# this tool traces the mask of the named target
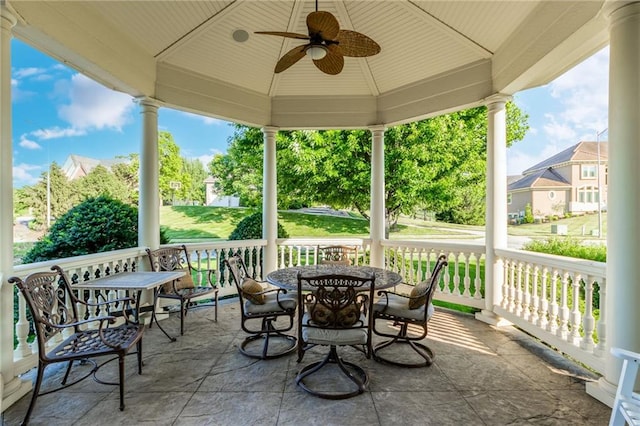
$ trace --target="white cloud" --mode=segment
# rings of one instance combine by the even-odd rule
[[[46,70],[42,68],[33,67],[29,67],[27,68],[22,68],[14,70],[13,74],[16,78],[20,79],[42,74],[46,72]]]
[[[129,95],[113,91],[80,74],[74,74],[71,79],[68,89],[70,104],[60,106],[58,110],[59,116],[77,130],[108,129],[120,130],[131,119],[130,114],[135,106]]]
[[[20,146],[26,149],[33,150],[37,150],[42,149],[42,146],[36,142],[27,138],[27,135],[22,135],[20,139],[19,146]]]
[[[558,122],[555,116],[551,114],[545,114],[545,118],[548,122],[543,127],[544,132],[548,136],[549,140],[556,142],[561,141],[575,141],[576,137],[576,132],[572,126],[568,123],[564,122]]]
[[[205,170],[207,170],[208,164],[211,162],[215,155],[219,154],[223,154],[223,152],[219,150],[215,149],[211,149],[209,154],[199,155],[201,156],[195,157],[195,158],[201,162],[205,168]]]
[[[39,172],[41,169],[41,167],[36,165],[21,163],[13,166],[13,172],[14,186],[18,186],[17,183],[24,185],[33,185],[39,181]]]
[[[595,131],[600,131],[608,126],[608,75],[609,49],[605,48],[561,76],[549,84],[550,95],[559,100],[563,109],[557,117],[563,126],[569,126],[574,128],[576,132],[590,134],[589,141],[595,137]]]
[[[58,139],[56,138],[68,137],[81,136],[86,135],[86,131],[81,129],[52,127],[47,129],[39,129],[30,133],[35,136],[41,140]]]

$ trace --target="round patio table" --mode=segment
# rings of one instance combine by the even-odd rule
[[[275,286],[289,290],[297,290],[297,275],[300,271],[304,277],[313,277],[323,275],[346,275],[355,276],[363,278],[370,277],[373,273],[375,276],[375,290],[384,289],[395,286],[402,282],[402,278],[400,274],[381,268],[360,265],[356,266],[324,264],[318,265],[307,265],[280,269],[267,274],[266,281]],[[303,290],[314,290],[311,288],[303,287]]]

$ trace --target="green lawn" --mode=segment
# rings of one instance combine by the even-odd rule
[[[255,211],[251,209],[197,206],[162,206],[160,212],[160,224],[166,231],[167,236],[174,242],[185,241],[202,241],[220,239],[226,239],[241,220]],[[279,212],[279,220],[291,237],[326,237],[330,236],[369,238],[369,222],[353,214],[348,217],[333,216],[290,212]],[[456,235],[456,238],[477,238],[477,234],[468,234],[464,228],[458,230],[433,222],[403,221],[395,231],[391,233],[391,238],[401,238],[424,237],[435,238]]]
[[[540,237],[548,237],[556,234],[551,234],[551,225],[567,225],[568,235],[573,238],[587,238],[592,239],[591,230],[598,230],[598,213],[593,213],[562,219],[548,223],[534,224],[510,225],[508,228],[509,235]],[[603,236],[606,237],[607,213],[603,211],[602,216],[602,222]],[[583,226],[585,232],[583,235]]]

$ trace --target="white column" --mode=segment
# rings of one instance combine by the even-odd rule
[[[506,134],[506,102],[510,100],[508,96],[497,94],[486,99],[488,124],[487,131],[486,213],[485,242],[486,246],[485,261],[485,309],[476,315],[477,319],[495,325],[501,325],[505,322],[493,314],[493,307],[500,304],[502,296],[503,270],[502,261],[495,256],[495,248],[507,248],[507,211]]]
[[[633,3],[612,10],[609,16],[610,45],[609,106],[609,147],[607,261],[605,316],[606,323],[605,348],[605,375],[598,383],[587,385],[587,392],[606,403],[611,404],[620,372],[621,362],[609,354],[609,347],[616,346],[640,353],[640,271],[637,266],[640,255],[640,224],[634,215],[640,210],[640,192],[636,189],[640,181],[640,128],[638,124],[640,107],[640,3]],[[611,9],[618,7],[616,3],[610,5]]]
[[[3,382],[0,386],[0,406],[6,408],[31,390],[31,381],[23,381],[15,376],[15,370],[13,362],[13,286],[7,283],[8,278],[13,275],[13,184],[12,161],[12,116],[11,93],[11,47],[12,29],[16,23],[16,18],[6,6],[4,2],[0,2],[0,378]]]
[[[143,122],[140,153],[138,226],[139,230],[138,242],[139,246],[154,249],[158,248],[160,244],[160,231],[159,214],[160,200],[158,182],[159,184],[159,167],[158,128],[158,102],[150,98],[143,98],[139,100]]]
[[[263,276],[277,269],[277,222],[278,218],[277,205],[277,181],[276,158],[276,136],[278,129],[277,127],[267,126],[262,129],[264,136],[263,180],[263,237],[267,242],[264,252]]]
[[[374,267],[384,267],[384,250],[381,244],[385,237],[385,172],[384,163],[384,136],[385,126],[381,125],[368,127],[372,134],[371,165],[370,218],[370,236],[371,240],[370,255],[370,265]]]

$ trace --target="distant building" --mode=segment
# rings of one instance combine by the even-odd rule
[[[96,167],[100,165],[110,170],[113,165],[124,163],[129,163],[130,159],[126,158],[103,159],[101,160],[72,154],[68,156],[62,167],[63,172],[70,181],[87,175]]]
[[[239,207],[239,197],[233,196],[225,196],[219,195],[215,187],[216,179],[210,176],[204,181],[205,185],[205,205],[209,206],[226,207]]]
[[[608,147],[608,142],[590,142],[582,141],[524,171],[522,176],[516,179],[511,176],[508,180],[508,189],[507,193],[508,213],[510,218],[520,217],[524,216],[525,206],[530,203],[534,217],[542,217],[556,215],[560,216],[567,213],[578,214],[597,211],[599,202],[601,208],[606,208],[607,193]],[[598,173],[600,177],[600,188],[598,184]]]

